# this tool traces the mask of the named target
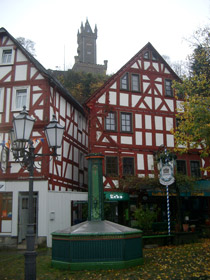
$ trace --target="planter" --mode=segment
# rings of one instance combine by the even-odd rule
[[[195,228],[196,226],[195,225],[191,225],[190,228],[192,232],[195,232]]]
[[[189,230],[189,224],[183,224],[183,230],[184,232],[188,232]]]

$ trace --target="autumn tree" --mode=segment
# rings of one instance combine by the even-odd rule
[[[183,97],[183,102],[180,103],[177,116],[177,126],[175,131],[173,131],[175,137],[176,147],[176,151],[183,153],[187,152],[193,149],[198,149],[202,158],[210,157],[210,27],[205,27],[204,29],[200,29],[195,32],[192,38],[193,38],[192,44],[194,48],[193,54],[190,57],[190,75],[184,78],[182,82],[175,82],[174,86],[177,96]],[[210,167],[206,167],[207,171]]]
[[[52,71],[52,73],[62,84],[71,94],[74,97],[80,102],[83,103],[87,98],[91,96],[91,94],[104,84],[104,82],[110,77],[106,75],[100,75],[89,73],[80,72],[76,72],[72,70],[67,70],[69,71]]]

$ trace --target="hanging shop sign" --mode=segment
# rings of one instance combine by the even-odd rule
[[[128,193],[118,192],[104,192],[105,196],[105,199],[109,201],[128,201],[129,199],[129,195]]]
[[[163,166],[160,171],[160,178],[159,180],[162,185],[168,186],[174,183],[175,179],[173,175],[173,169],[171,165],[167,164]]]

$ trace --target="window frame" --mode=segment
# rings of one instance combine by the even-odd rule
[[[30,92],[30,87],[28,86],[24,86],[20,87],[14,87],[13,89],[13,93],[12,108],[13,111],[22,111],[24,105],[19,107],[17,106],[16,105],[17,98],[17,94],[19,90],[26,90],[26,104],[25,104],[27,111],[29,108]]]
[[[13,47],[3,47],[1,48],[0,49],[0,65],[10,65],[14,64],[14,51]],[[3,55],[4,51],[9,51],[7,50],[11,50],[12,54],[11,52],[11,61],[9,62],[3,62]]]
[[[140,78],[139,74],[133,73],[131,73],[131,91],[136,92],[140,92]],[[134,89],[134,84],[133,77],[137,77],[138,79],[137,84],[138,88],[136,89]]]
[[[195,178],[201,178],[201,173],[200,166],[201,168],[200,161],[198,160],[191,160],[190,163],[190,175]],[[193,167],[192,169],[192,163],[198,163],[198,167],[200,167],[196,169]],[[198,174],[194,174],[197,172],[198,170]]]
[[[105,118],[104,127],[105,125],[105,130],[107,131],[111,131],[116,132],[117,130],[117,123],[116,112],[110,111],[106,117]],[[115,128],[113,129],[110,128],[110,129],[107,128],[107,125],[110,125],[110,127],[114,124],[108,124],[107,123],[108,118],[109,120],[108,116],[109,114],[113,114],[114,116],[114,123]]]
[[[178,174],[188,175],[187,174],[187,167],[186,160],[183,160],[179,159],[181,160],[176,160],[176,170]],[[180,163],[184,164],[184,170],[178,170],[178,163]]]
[[[120,131],[123,133],[132,133],[133,131],[133,123],[132,125],[133,118],[132,113],[128,112],[120,112]],[[127,124],[123,125],[122,123],[123,119],[122,120],[122,115],[129,115],[130,117],[130,122],[129,120],[130,124],[130,128],[129,132],[128,130],[123,130],[122,128],[123,126],[127,127],[128,126]]]
[[[125,175],[130,176],[136,175],[135,174],[135,161],[134,157],[123,157],[122,160],[122,170],[123,176],[127,176]],[[132,164],[131,169],[132,167],[132,171],[131,173],[127,173],[123,172],[125,171],[125,165],[124,161],[129,160],[127,159],[132,160]]]
[[[167,97],[173,97],[174,96],[172,86],[172,80],[170,79],[165,79],[165,95]],[[169,86],[167,85],[166,84],[168,82],[170,82],[170,87],[170,92],[169,90],[168,88]],[[168,92],[169,92],[171,93],[169,95]]]
[[[113,177],[117,177],[119,174],[119,164],[118,157],[116,156],[105,156],[106,163],[105,164],[106,172],[106,176]],[[115,171],[113,172],[109,172],[109,168],[110,169],[112,168],[108,167],[108,164],[112,165],[111,167],[115,166],[113,167],[115,167]],[[110,162],[107,161],[110,160]],[[117,162],[114,162],[115,161]]]
[[[123,90],[129,90],[129,75],[127,71],[120,79],[120,89]],[[125,76],[126,78],[126,86],[124,89],[123,84],[124,83],[122,83],[124,79]]]

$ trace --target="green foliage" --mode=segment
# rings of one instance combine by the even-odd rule
[[[140,178],[136,176],[127,176],[120,179],[120,187],[122,190],[123,191],[128,191],[132,190],[137,191],[141,191],[151,189],[155,189],[161,186],[159,182],[159,178],[156,176],[153,178],[149,178],[148,176]]]
[[[143,207],[140,203],[139,206],[134,212],[134,216],[137,222],[137,226],[142,230],[144,231],[151,230],[152,228],[152,224],[156,221],[159,209],[158,210],[155,206],[154,209],[149,209],[149,207],[147,206]]]
[[[76,72],[72,70],[69,70],[64,72],[62,71],[53,71],[52,73],[71,94],[76,99],[80,102],[83,103],[86,99],[90,97],[92,93],[96,91],[99,88],[108,80],[109,76],[105,75],[98,75],[90,73],[78,72]]]
[[[192,43],[194,50],[193,54],[190,56],[191,68],[191,75],[183,79],[182,83],[175,81],[173,87],[175,88],[178,98],[181,94],[184,98],[178,109],[177,118],[179,122],[175,130],[171,130],[175,137],[176,148],[175,151],[185,153],[193,149],[199,149],[202,158],[210,156],[210,30],[208,26],[206,28],[198,30],[194,35],[194,43]]]

